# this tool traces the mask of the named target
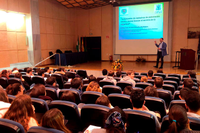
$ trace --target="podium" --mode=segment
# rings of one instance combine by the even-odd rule
[[[181,49],[181,58],[180,65],[180,69],[191,70],[193,70],[195,65],[194,66],[195,62],[195,51],[191,49]]]

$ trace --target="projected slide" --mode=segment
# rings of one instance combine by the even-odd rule
[[[164,7],[164,3],[153,3],[149,4],[138,5],[128,6],[123,6],[119,7],[119,40],[141,39],[158,39],[163,37],[163,17]]]

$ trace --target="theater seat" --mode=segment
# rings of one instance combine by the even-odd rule
[[[141,76],[145,76],[149,75],[145,72],[140,73]]]
[[[117,82],[121,80],[121,77],[114,77],[114,78]]]
[[[108,96],[109,94],[113,93],[117,93],[121,94],[122,91],[120,87],[119,86],[109,85],[105,85],[104,87],[103,85],[102,93],[103,93]]]
[[[199,88],[196,86],[192,86],[192,90],[199,92]],[[179,86],[178,86],[177,90],[180,90],[184,87],[181,85]]]
[[[22,77],[30,86],[32,84],[32,80],[31,76],[27,75],[22,75]]]
[[[172,95],[174,93],[175,89],[176,88],[172,85],[168,84],[163,84],[163,86],[162,86],[164,90],[168,90],[171,91]]]
[[[9,85],[8,84],[7,78],[3,77],[1,77],[0,80],[0,85],[4,88],[5,88]]]
[[[130,109],[125,109],[123,110],[127,116],[127,128],[126,133],[159,133],[160,128],[159,127],[158,122],[157,124],[155,116],[145,111],[134,110]]]
[[[166,80],[175,81],[179,87],[179,83],[180,81],[178,77],[167,77],[163,80]]]
[[[111,81],[105,80],[101,80],[100,82],[99,80],[99,84],[102,88],[104,85],[113,85],[115,84]]]
[[[73,79],[75,78],[75,73],[73,72],[66,72],[67,77]]]
[[[48,128],[37,126],[33,127],[32,127],[26,132],[29,133],[65,133],[63,131],[52,128]]]
[[[159,97],[160,98],[161,98],[165,101],[166,105],[167,109],[168,108],[170,103],[172,99],[172,95],[171,91],[161,89],[157,89],[157,90]]]
[[[134,108],[132,107],[132,103],[130,101],[130,96],[125,94],[120,94],[115,93],[108,95],[109,101],[110,99],[111,104],[113,107],[117,106],[122,109],[132,108],[130,109]]]
[[[131,82],[125,81],[121,81],[117,82],[117,87],[118,85],[121,89],[123,91],[126,86],[133,86]]]
[[[173,100],[182,100],[179,98],[180,92],[179,90],[178,90],[174,92],[173,96]]]
[[[103,128],[104,128],[105,124],[105,120],[108,112],[109,112],[110,108],[106,106],[94,104],[86,104],[82,107],[81,112],[81,119],[83,124],[83,128],[85,129],[90,125],[99,126]]]
[[[83,84],[89,84],[89,79],[83,79]]]
[[[9,103],[13,103],[12,102],[16,97],[12,95],[8,95],[10,94],[6,95],[8,96]]]
[[[163,78],[164,80],[166,78],[166,74],[162,73],[154,73],[154,76],[159,76]]]
[[[168,74],[168,77],[178,77],[180,82],[181,79],[181,75],[179,74]]]
[[[84,84],[82,88],[82,92],[86,91],[87,87],[89,84]]]
[[[185,100],[173,100],[170,102],[169,109],[170,111],[170,108],[174,105],[179,105],[186,109],[187,110],[185,106],[186,103]]]
[[[167,80],[164,80],[163,83],[165,84],[169,84],[174,86],[175,88],[176,91],[178,87],[178,85],[176,81]]]
[[[45,85],[45,82],[44,77],[40,76],[33,76],[32,78],[32,82],[36,84],[41,84]]]
[[[21,79],[17,78],[11,78],[8,80],[8,84],[11,84],[18,83],[22,85],[23,85]]]
[[[74,132],[77,132],[82,130],[82,125],[80,117],[78,108],[76,104],[72,102],[67,101],[55,100],[53,101],[49,104],[49,107],[50,109],[55,108],[59,109],[63,114],[65,116],[65,120],[67,120],[68,121],[66,125],[66,127],[70,130]]]
[[[64,89],[69,89],[71,86],[71,82],[66,82],[64,85]]]
[[[152,84],[150,83],[139,82],[137,83],[136,83],[135,87],[139,87],[144,89],[148,86],[152,86]]]
[[[76,104],[78,105],[79,104],[81,100],[79,91],[74,89],[62,89],[61,91],[60,89],[59,95],[59,99],[60,99],[63,93],[64,92],[68,91],[72,92],[75,96]]]
[[[84,79],[88,77],[87,75],[87,71],[85,70],[79,70],[78,69],[77,74]]]
[[[99,92],[91,91],[87,91],[83,92],[81,99],[81,102],[87,104],[95,104],[96,101],[98,97],[105,95],[104,94]]]
[[[3,133],[25,133],[25,131],[22,125],[21,124],[11,120],[5,119],[0,118],[0,132]]]
[[[63,78],[61,74],[52,74],[51,76],[56,78],[57,84],[59,84],[59,88],[62,89],[63,89],[64,83]]]
[[[136,83],[141,81],[139,80],[141,79],[136,78],[133,78],[133,79]]]
[[[189,74],[184,74],[182,77],[182,79],[187,78],[189,78]]]
[[[135,75],[134,78],[137,78],[141,80],[142,75]]]
[[[148,81],[147,82],[152,84],[153,87],[154,85],[154,80],[152,79],[148,79]]]
[[[14,78],[15,76],[15,74],[11,74],[10,73],[9,78]]]
[[[97,76],[97,81],[98,83],[105,78],[107,77],[105,76],[99,76],[98,78]]]
[[[46,95],[50,97],[54,100],[57,100],[58,99],[57,94],[57,92],[55,88],[48,87],[44,87],[46,88]]]

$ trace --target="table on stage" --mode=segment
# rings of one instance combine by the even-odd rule
[[[71,65],[87,62],[88,60],[88,56],[87,52],[76,52],[72,53],[61,53],[60,56],[60,63],[59,60],[59,54],[56,54],[55,57],[55,65],[60,65],[62,66]]]

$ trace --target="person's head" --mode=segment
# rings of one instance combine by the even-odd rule
[[[182,100],[186,100],[185,99],[190,92],[191,90],[189,88],[185,87],[181,89],[180,92],[179,98]]]
[[[141,78],[141,82],[147,82],[148,80],[146,76],[142,76]]]
[[[102,71],[102,75],[105,76],[106,76],[108,72],[107,69],[103,69]]]
[[[196,78],[196,72],[191,70],[189,72],[188,70],[189,77],[192,78]]]
[[[163,73],[163,70],[162,69],[158,69],[157,72],[158,73]]]
[[[51,109],[44,114],[41,120],[40,126],[48,128],[53,128],[59,130],[60,130],[66,133],[70,133],[70,132],[66,127],[64,124],[64,119],[65,119],[63,114],[59,109],[55,108],[54,108],[52,109]]]
[[[126,116],[123,110],[116,106],[116,108],[115,106],[112,110],[111,108],[107,114],[105,122],[105,128],[107,132],[108,133],[125,133],[126,123]]]
[[[163,80],[162,77],[156,77],[154,81],[154,86],[157,88],[162,88],[163,84]]]
[[[92,81],[96,81],[97,80],[95,76],[91,75],[87,78],[89,79],[89,83]]]
[[[15,78],[17,78],[22,79],[22,75],[19,71],[18,73],[15,73]]]
[[[71,82],[71,87],[77,89],[81,88],[82,84],[82,80],[79,78],[74,78]]]
[[[167,131],[167,133],[178,133],[182,130],[188,128],[189,128],[189,121],[188,119],[186,110],[181,106],[179,105],[173,105],[169,111],[169,121],[170,125]]]
[[[145,97],[146,96],[158,97],[158,93],[155,87],[153,86],[147,86],[144,90]]]
[[[49,73],[50,70],[49,67],[46,67],[44,68],[45,72]]]
[[[184,87],[188,87],[186,88],[192,89],[192,87],[194,84],[193,80],[189,78],[188,79],[184,79],[183,86]]]
[[[8,100],[8,98],[7,94],[4,89],[0,86],[0,101],[6,102],[10,102]]]
[[[117,71],[116,73],[116,77],[121,77],[121,71]]]
[[[33,97],[38,98],[40,96],[45,96],[46,94],[46,90],[44,85],[42,84],[35,84],[30,93],[30,96]]]
[[[54,86],[56,86],[57,81],[56,83],[56,78],[52,76],[51,76],[47,78],[46,83],[47,84]]]
[[[143,90],[137,89],[136,90],[132,90],[131,95],[130,99],[131,97],[131,103],[132,101],[133,108],[137,108],[138,109],[142,108],[142,107],[145,102],[145,95]]]
[[[148,77],[152,77],[153,76],[153,72],[154,71],[150,70],[148,72]]]
[[[27,72],[27,69],[30,67],[25,67],[24,70],[24,72]]]
[[[44,77],[45,70],[42,69],[38,71],[38,75]]]
[[[18,95],[23,95],[24,89],[24,88],[21,84],[17,83],[13,83],[15,84],[11,84],[7,86],[6,90],[7,94],[11,95],[20,96]]]
[[[160,38],[160,42],[163,42],[164,39],[162,38]]]
[[[102,92],[102,91],[98,83],[94,81],[93,81],[91,82],[90,82],[86,89],[86,91],[91,91]]]
[[[111,106],[110,102],[107,96],[105,95],[101,95],[103,96],[98,97],[95,103],[96,104],[103,105],[108,107],[112,107]]]
[[[31,99],[30,96],[26,95],[21,95],[17,97],[16,97],[11,104],[8,110],[3,117],[3,118],[15,121],[19,123],[24,127],[25,131],[29,130],[28,129],[28,125],[29,119],[31,117],[35,117],[34,111],[32,105]]]
[[[108,76],[110,76],[114,77],[114,72],[113,71],[109,71],[108,74]]]
[[[32,75],[32,68],[27,68],[26,71],[29,75]]]
[[[200,111],[200,97],[198,92],[194,91],[191,90],[189,94],[187,95],[185,99],[186,103],[186,108],[187,108],[189,112],[198,113],[196,112]]]
[[[1,75],[1,77],[5,77],[8,78],[9,76],[8,71],[6,70],[2,70]]]
[[[134,77],[134,71],[132,70],[128,70],[126,74],[128,75],[126,76],[129,76],[132,80]]]
[[[65,91],[64,93],[63,91],[61,98],[60,96],[60,100],[63,100],[72,102],[76,103],[76,101],[75,94],[73,92],[69,91]]]
[[[18,68],[16,67],[15,66],[12,70],[12,72],[16,70],[18,71]]]
[[[132,86],[126,86],[123,91],[123,94],[130,95],[132,90],[133,90]]]

